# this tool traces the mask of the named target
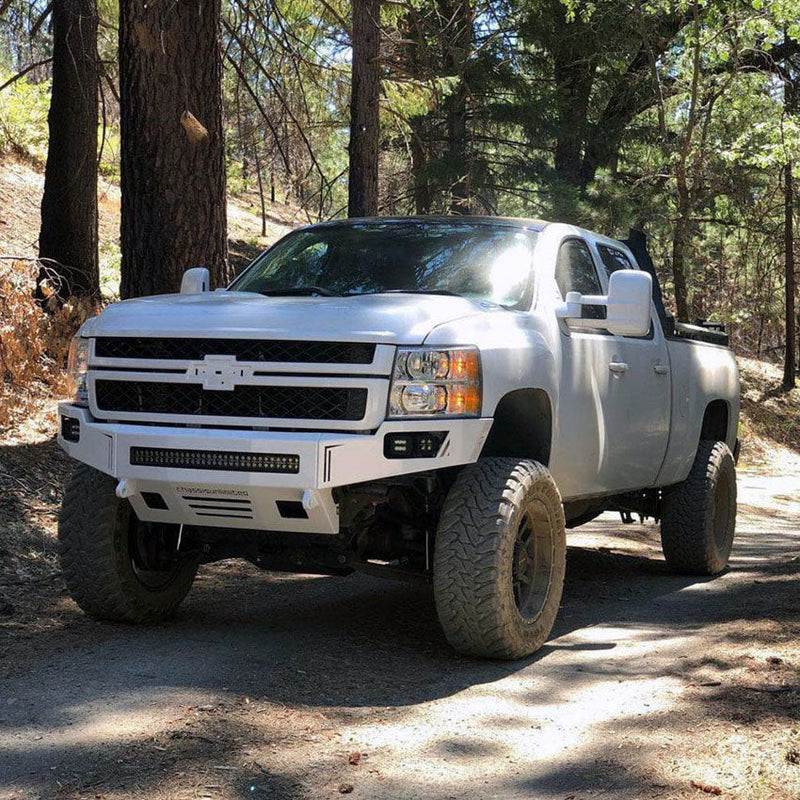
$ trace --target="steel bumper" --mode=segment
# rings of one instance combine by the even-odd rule
[[[66,440],[61,426],[57,442],[72,457],[120,480],[118,492],[129,498],[140,519],[197,525],[322,533],[338,533],[338,509],[330,491],[335,487],[474,462],[478,457],[490,429],[492,419],[442,419],[385,422],[373,433],[297,432],[193,428],[94,421],[88,409],[60,402],[59,415],[78,422],[77,441]],[[434,457],[388,458],[383,453],[387,433],[444,433]],[[173,466],[176,450],[185,458],[193,453],[206,454],[188,465]],[[213,467],[214,454],[235,465],[235,469]],[[142,448],[155,456],[156,464],[140,465]],[[259,471],[248,471],[248,464],[260,464]],[[265,471],[273,462],[280,471]]]

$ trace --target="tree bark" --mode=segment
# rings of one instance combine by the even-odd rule
[[[783,389],[789,390],[795,387],[795,377],[797,365],[796,355],[797,321],[795,310],[796,281],[794,251],[794,197],[793,164],[789,161],[784,167],[784,226],[785,308],[785,336],[786,342],[784,364]],[[783,80],[784,96],[784,111],[788,117],[795,117],[800,109],[800,77],[787,57],[785,64]],[[786,42],[793,41],[786,35]]]
[[[591,59],[577,56],[572,52],[558,53],[555,58],[554,72],[558,121],[558,129],[554,157],[554,166],[557,174],[568,186],[583,186],[583,149],[586,135],[590,94],[593,86],[596,67]]]
[[[380,67],[379,61],[380,41],[380,0],[354,0],[352,15],[352,79],[350,117],[348,212],[349,217],[375,216],[378,212],[378,177],[380,134],[379,121]]]
[[[266,212],[265,195],[263,181],[261,161],[258,152],[258,143],[254,142],[253,147],[254,161],[257,178],[257,183],[260,201],[261,217],[261,236],[266,237]]]
[[[451,198],[450,207],[450,214],[470,214],[472,206],[472,161],[468,145],[468,91],[463,79],[452,95],[448,98],[450,102],[447,111],[447,125],[448,147],[446,158],[452,178],[450,189]]]
[[[445,74],[455,77],[457,81],[455,88],[445,101],[446,127],[446,148],[444,160],[449,180],[450,214],[470,214],[472,209],[473,161],[469,139],[469,87],[466,73],[469,59],[472,53],[474,40],[472,0],[439,0],[438,6],[440,15],[443,19],[443,44],[445,52]]]
[[[411,176],[414,204],[414,212],[418,215],[425,215],[430,213],[433,201],[430,180],[427,173],[429,162],[429,156],[426,139],[427,135],[426,118],[422,116],[412,117],[409,123],[411,131],[410,143],[411,165]]]
[[[787,163],[784,168],[784,236],[785,258],[785,335],[786,343],[784,365],[783,388],[787,390],[794,388],[795,384],[796,364],[796,326],[795,303],[796,283],[795,278],[793,212],[794,199],[792,165]]]
[[[97,164],[98,93],[97,40],[98,15],[95,0],[55,0],[53,8],[53,71],[51,101],[48,117],[49,139],[39,241],[39,257],[53,260],[42,267],[37,282],[36,296],[42,300],[53,290],[62,299],[75,295],[99,299]]]
[[[222,118],[220,24],[220,0],[176,0],[159,4],[142,0],[120,0],[121,181],[122,197],[122,297],[178,291],[183,271],[198,265],[210,269],[212,285],[225,284],[230,277],[227,255],[226,222],[226,186]]]
[[[689,322],[688,294],[685,270],[685,258],[686,246],[690,237],[691,211],[691,200],[685,172],[685,163],[676,164],[677,216],[674,227],[672,241],[672,268],[676,309],[678,321]]]

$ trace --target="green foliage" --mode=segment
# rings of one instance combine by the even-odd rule
[[[632,225],[644,225],[669,296],[676,236],[683,235],[689,306],[696,316],[713,315],[729,323],[741,348],[762,354],[779,348],[782,328],[782,169],[791,162],[800,181],[800,116],[785,107],[783,80],[787,75],[800,82],[800,54],[775,64],[771,51],[800,36],[799,0],[643,0],[411,0],[383,4],[380,189],[382,213],[448,212],[457,207],[464,186],[471,211],[561,219],[624,237]],[[302,208],[302,220],[342,215],[346,209],[350,86],[350,2],[335,0],[223,0],[224,94],[228,188],[231,193],[256,193],[260,184],[269,214],[270,196]],[[40,69],[0,94],[0,148],[14,146],[42,160],[46,154],[48,85]],[[49,54],[50,36],[45,24],[29,42],[25,37],[47,6],[46,0],[12,0],[0,27],[0,68],[6,76]],[[97,0],[102,23],[98,45],[107,123],[100,170],[108,180],[118,180],[119,138],[115,93],[117,0]],[[113,269],[114,253],[102,255]]]
[[[49,82],[36,84],[29,82],[24,76],[0,93],[0,153],[6,150],[13,149],[43,163],[47,154],[47,118],[50,96]],[[0,70],[0,83],[5,82],[11,75]]]
[[[119,184],[119,158],[121,142],[119,123],[115,120],[107,120],[104,130],[102,120],[101,120],[98,132],[98,146],[100,150],[99,172],[102,177],[113,183]]]

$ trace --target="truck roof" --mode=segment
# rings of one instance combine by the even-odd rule
[[[510,226],[539,231],[550,223],[544,220],[499,216],[477,215],[410,215],[408,216],[369,217],[335,219],[324,222],[316,223],[302,227],[309,229],[320,227],[350,225],[365,223],[377,223],[384,224],[401,223],[410,221],[452,223],[456,221],[477,224],[495,224],[499,223]]]
[[[499,223],[506,226],[535,231],[541,231],[546,227],[556,223],[552,221],[530,218],[523,218],[504,216],[476,215],[410,215],[408,216],[364,217],[335,219],[303,226],[299,229],[307,230],[321,227],[354,225],[363,223],[398,224],[410,221],[451,223],[456,221],[490,225]],[[590,238],[616,246],[626,246],[620,240],[592,231],[571,225],[577,231]]]

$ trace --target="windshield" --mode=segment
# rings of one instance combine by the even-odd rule
[[[454,221],[371,221],[320,226],[288,235],[259,257],[231,286],[231,290],[275,294],[365,294],[398,291],[452,294],[517,308],[530,296],[532,255],[536,232],[509,225]]]

